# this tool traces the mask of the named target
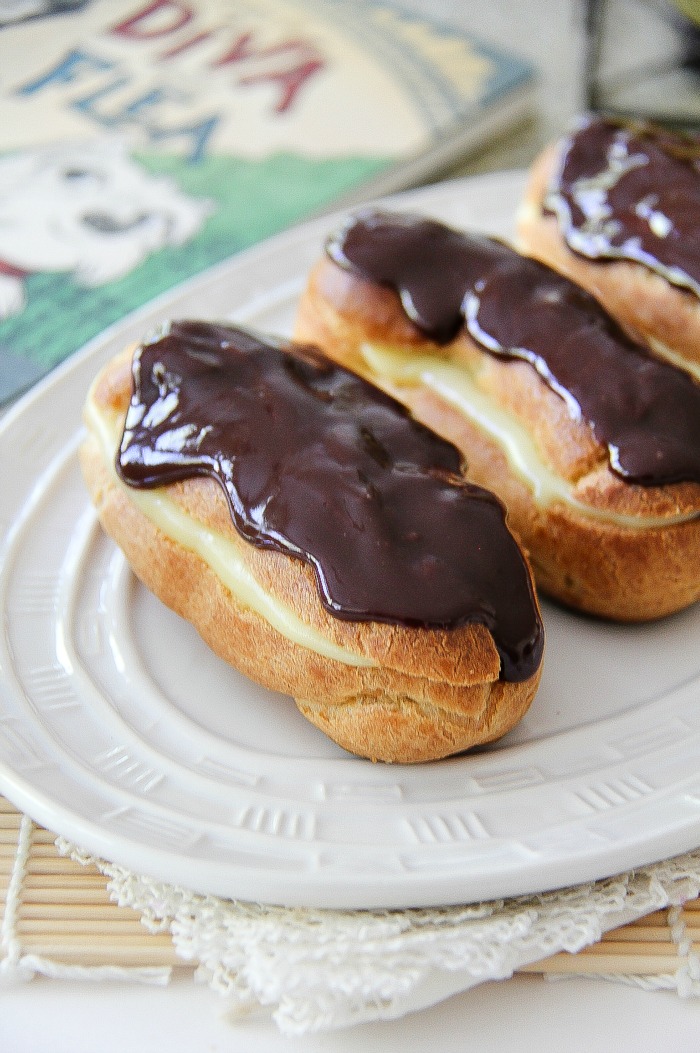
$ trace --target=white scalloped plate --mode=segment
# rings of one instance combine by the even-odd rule
[[[34,819],[97,854],[142,873],[205,893],[286,904],[345,908],[427,906],[522,894],[597,879],[700,845],[700,606],[659,623],[636,628],[605,625],[544,605],[548,644],[542,687],[529,713],[515,731],[493,748],[420,767],[374,765],[347,755],[302,718],[290,699],[264,691],[214,658],[193,630],[142,589],[99,528],[83,488],[77,461],[83,397],[99,365],[165,317],[230,317],[264,330],[288,333],[297,294],[337,217],[302,226],[235,258],[115,326],[54,374],[11,412],[0,427],[2,498],[0,593],[4,615],[0,637],[0,790]],[[508,235],[523,176],[511,173],[439,185],[405,195],[394,201],[456,224]]]

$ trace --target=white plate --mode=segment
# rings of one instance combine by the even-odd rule
[[[300,717],[292,701],[259,688],[213,657],[193,630],[142,589],[97,524],[80,480],[76,451],[81,437],[80,412],[86,390],[101,362],[165,317],[231,317],[260,329],[288,333],[296,296],[335,219],[325,218],[295,230],[237,257],[116,326],[48,379],[8,415],[1,428],[2,532],[0,592],[4,617],[0,639],[0,790],[32,817],[92,852],[145,874],[207,893],[287,904],[345,908],[423,906],[522,894],[599,878],[700,845],[700,606],[659,623],[636,628],[605,625],[544,605],[548,643],[543,684],[529,713],[515,731],[493,748],[420,767],[374,765],[347,755]],[[400,198],[403,205],[461,225],[508,235],[523,176],[513,172],[431,187]]]

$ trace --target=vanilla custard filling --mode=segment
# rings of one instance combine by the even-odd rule
[[[99,442],[104,462],[108,467],[114,482],[128,492],[129,498],[150,521],[171,540],[193,552],[203,560],[242,606],[254,611],[291,642],[346,665],[371,667],[377,663],[335,644],[297,617],[289,607],[269,595],[247,568],[236,547],[228,538],[209,529],[186,514],[168,497],[165,489],[143,490],[129,487],[118,477],[114,464],[121,434],[121,420],[117,415],[98,410],[91,395],[86,406],[86,422]]]
[[[557,501],[580,514],[626,528],[647,529],[669,526],[693,519],[698,513],[693,512],[662,517],[636,516],[596,508],[577,499],[570,483],[548,467],[543,461],[530,435],[512,416],[497,406],[492,399],[479,389],[466,366],[447,361],[435,355],[417,354],[413,349],[364,343],[359,350],[370,371],[370,379],[381,385],[382,378],[400,386],[423,386],[468,418],[501,447],[512,471],[530,488],[536,502],[544,508]]]

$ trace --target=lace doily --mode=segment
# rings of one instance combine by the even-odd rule
[[[457,907],[388,911],[351,911],[296,909],[225,900],[153,881],[87,855],[59,838],[58,849],[82,863],[93,863],[108,877],[111,899],[140,912],[148,929],[170,932],[179,957],[198,964],[198,975],[227,996],[239,1011],[256,1006],[269,1007],[279,1028],[288,1035],[335,1029],[366,1021],[395,1018],[430,1005],[487,980],[505,979],[518,969],[561,951],[576,952],[596,941],[606,931],[660,909],[677,906],[700,895],[700,850],[603,881],[543,894]],[[682,995],[700,995],[700,959],[685,933],[679,909],[672,932],[680,956],[676,975],[639,978],[640,985],[675,989]]]

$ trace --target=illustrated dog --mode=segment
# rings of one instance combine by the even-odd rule
[[[25,305],[24,277],[33,272],[68,272],[82,287],[97,287],[127,275],[152,253],[166,246],[181,246],[193,237],[213,210],[212,202],[186,197],[170,179],[152,176],[130,158],[123,142],[113,139],[81,143],[58,144],[0,157],[0,319],[19,313]]]

